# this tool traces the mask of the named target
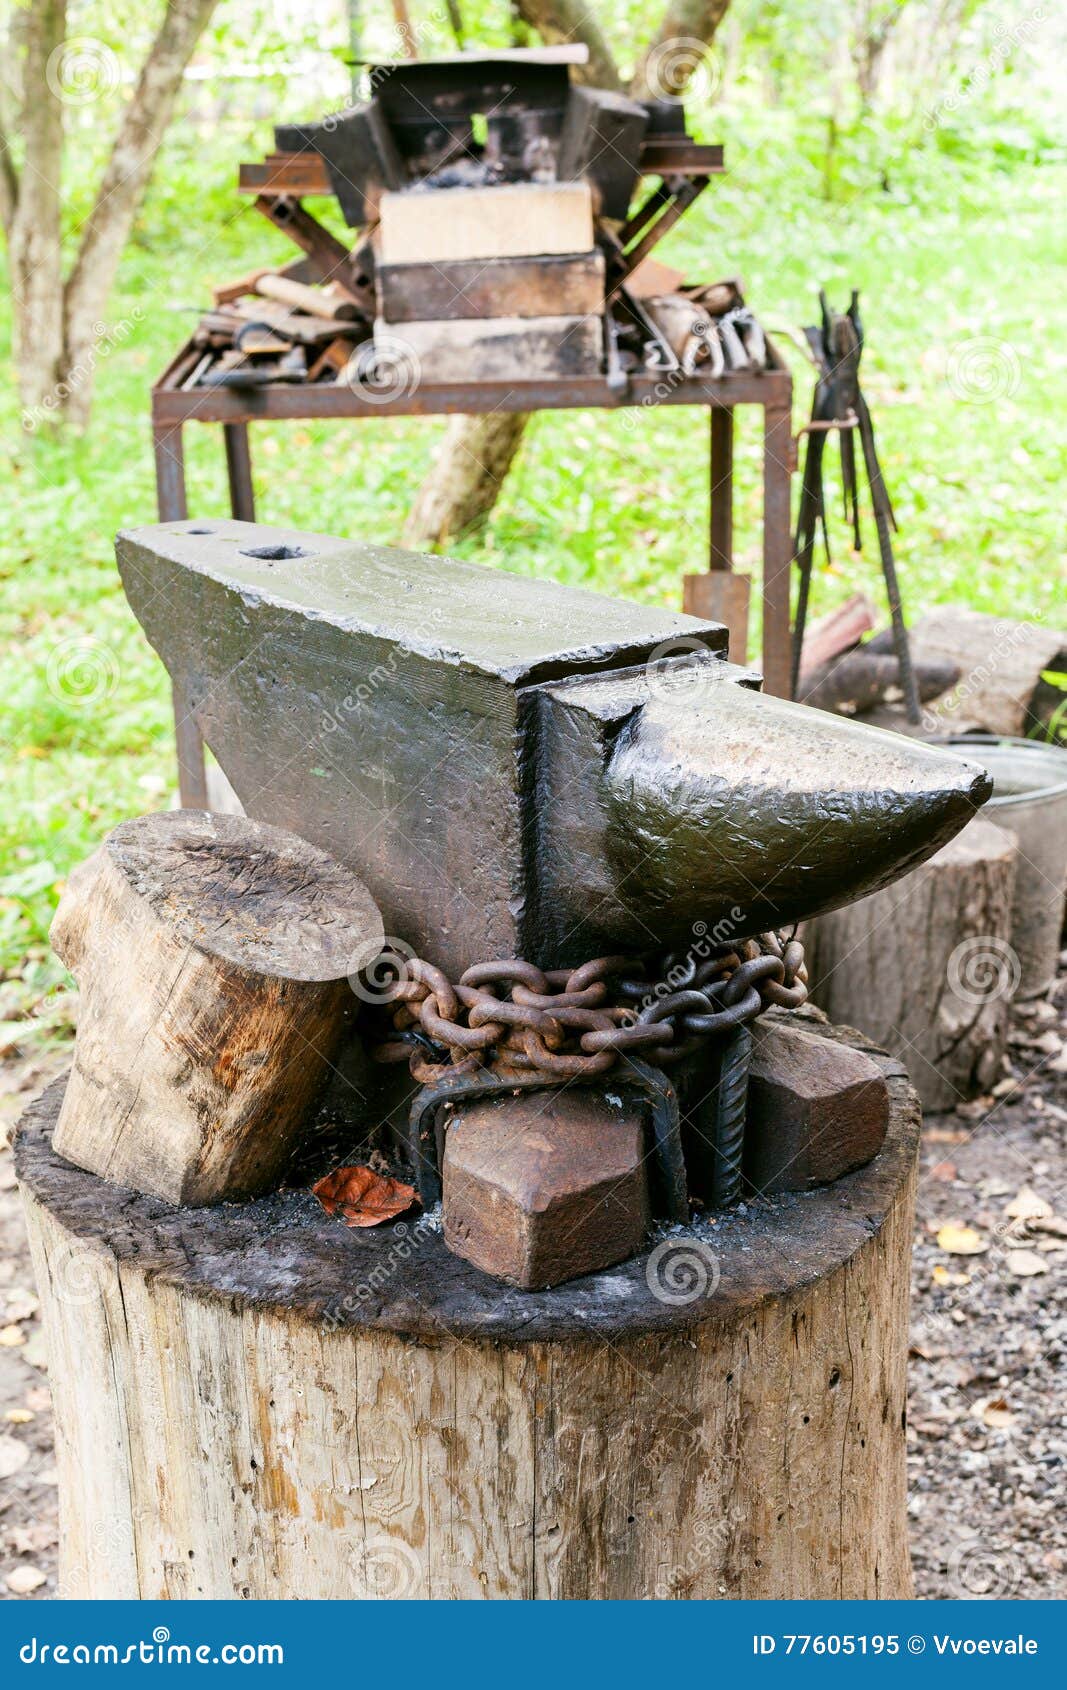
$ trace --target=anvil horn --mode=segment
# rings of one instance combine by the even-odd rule
[[[576,923],[594,927],[601,942],[647,948],[650,930],[670,945],[686,945],[697,923],[720,927],[723,937],[752,933],[838,907],[895,880],[958,832],[990,794],[986,771],[926,744],[750,690],[743,670],[697,653],[687,660],[633,674],[551,687],[542,727],[542,763],[551,771],[541,796],[542,830],[553,866],[555,916],[546,908],[543,926],[554,936]],[[582,780],[567,798],[564,783],[599,762],[600,781]]]
[[[491,956],[523,955],[551,967],[623,945],[645,951],[687,942],[697,924],[725,921],[736,935],[833,908],[892,880],[957,833],[990,792],[985,771],[927,746],[759,694],[753,676],[725,662],[726,633],[715,624],[504,572],[316,535],[222,521],[161,525],[120,534],[116,547],[127,596],[250,815],[297,831],[354,867],[382,907],[387,931],[452,970]]]

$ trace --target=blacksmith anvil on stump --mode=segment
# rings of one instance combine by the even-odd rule
[[[867,1597],[910,1594],[904,1515],[904,1354],[917,1105],[900,1068],[852,1034],[807,1021],[787,1037],[808,1046],[814,1110],[820,1061],[836,1045],[874,1072],[886,1100],[883,1148],[839,1178],[782,1103],[783,1156],[761,1155],[757,1194],[746,1207],[657,1228],[627,1260],[544,1290],[505,1286],[447,1247],[436,1217],[349,1233],[297,1188],[194,1210],[116,1188],[58,1158],[49,1141],[63,1086],[49,1092],[24,1126],[18,1158],[53,1349],[69,1580],[92,1596]],[[889,882],[957,832],[987,795],[985,775],[933,749],[760,695],[756,678],[725,661],[726,632],[713,624],[480,568],[328,538],[223,521],[144,528],[119,537],[126,593],[250,815],[297,832],[356,870],[381,906],[386,933],[456,979],[472,962],[519,956],[551,971],[601,952],[685,952],[699,933],[748,936],[835,906]],[[602,1127],[624,1084],[613,1074],[583,1113],[571,1087],[545,1092],[544,1133]],[[500,1120],[476,1104],[462,1123],[467,1144],[507,1146]],[[762,1107],[775,1123],[775,1074],[763,1054]],[[357,1118],[372,1107],[367,1091],[349,1092]]]
[[[684,948],[699,921],[742,936],[837,907],[888,883],[933,852],[971,818],[989,786],[985,773],[941,752],[760,694],[757,677],[726,662],[726,629],[695,618],[467,564],[307,533],[223,521],[159,525],[120,534],[117,551],[127,597],[249,814],[301,834],[357,871],[382,909],[386,930],[451,974],[487,957],[526,957],[553,969],[603,950]]]

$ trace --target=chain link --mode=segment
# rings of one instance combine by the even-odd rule
[[[705,1040],[752,1021],[770,1006],[796,1008],[807,998],[807,975],[802,944],[795,938],[767,932],[754,939],[711,946],[702,958],[664,956],[650,978],[640,961],[620,956],[599,957],[574,969],[542,970],[519,958],[480,963],[468,968],[455,984],[426,960],[387,952],[384,960],[396,967],[396,984],[387,993],[370,1040],[370,1055],[379,1063],[409,1062],[413,1077],[425,1086],[451,1074],[480,1070],[535,1069],[547,1084],[608,1073],[625,1053],[635,1052],[659,1067],[670,1066],[699,1048]]]

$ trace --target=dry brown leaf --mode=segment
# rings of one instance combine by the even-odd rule
[[[371,1227],[393,1219],[407,1211],[418,1199],[414,1188],[391,1177],[377,1174],[368,1166],[354,1165],[337,1169],[314,1184],[311,1189],[329,1215],[339,1213],[349,1227]]]
[[[1023,1186],[1013,1200],[1006,1206],[1004,1213],[1009,1218],[1027,1221],[1051,1216],[1053,1212],[1052,1205],[1027,1186]]]
[[[955,1164],[950,1161],[939,1161],[928,1169],[928,1178],[943,1182],[953,1182],[957,1177],[957,1169]]]
[[[1008,1271],[1018,1277],[1028,1277],[1048,1273],[1049,1269],[1048,1263],[1034,1251],[1026,1249],[1017,1249],[1006,1252],[1005,1265]]]
[[[1006,1400],[1002,1398],[995,1398],[986,1403],[982,1410],[982,1419],[985,1425],[993,1429],[1008,1429],[1015,1424],[1016,1416],[1009,1406]]]
[[[988,1248],[988,1244],[974,1228],[949,1222],[939,1228],[936,1238],[938,1247],[950,1254],[957,1255],[972,1255],[984,1253]]]

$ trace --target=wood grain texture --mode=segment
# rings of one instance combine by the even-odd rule
[[[892,1078],[893,1116],[885,1150],[868,1168],[800,1201],[758,1205],[711,1231],[678,1233],[633,1263],[550,1293],[507,1292],[447,1253],[435,1231],[418,1223],[356,1239],[300,1194],[195,1214],[116,1192],[58,1160],[47,1142],[62,1083],[31,1111],[19,1135],[18,1163],[51,1349],[63,1522],[61,1584],[65,1595],[120,1598],[191,1597],[673,1598],[908,1597],[911,1589],[905,1530],[904,1406],[907,1296],[917,1111],[907,1086]]]
[[[277,1183],[302,1129],[354,1003],[346,977],[379,952],[383,935],[380,916],[364,886],[351,872],[295,836],[242,817],[181,810],[123,822],[70,878],[52,926],[52,943],[81,987],[81,1012],[71,1080],[56,1132],[57,1149],[69,1160],[109,1180],[177,1202],[204,1203],[250,1196]]]

